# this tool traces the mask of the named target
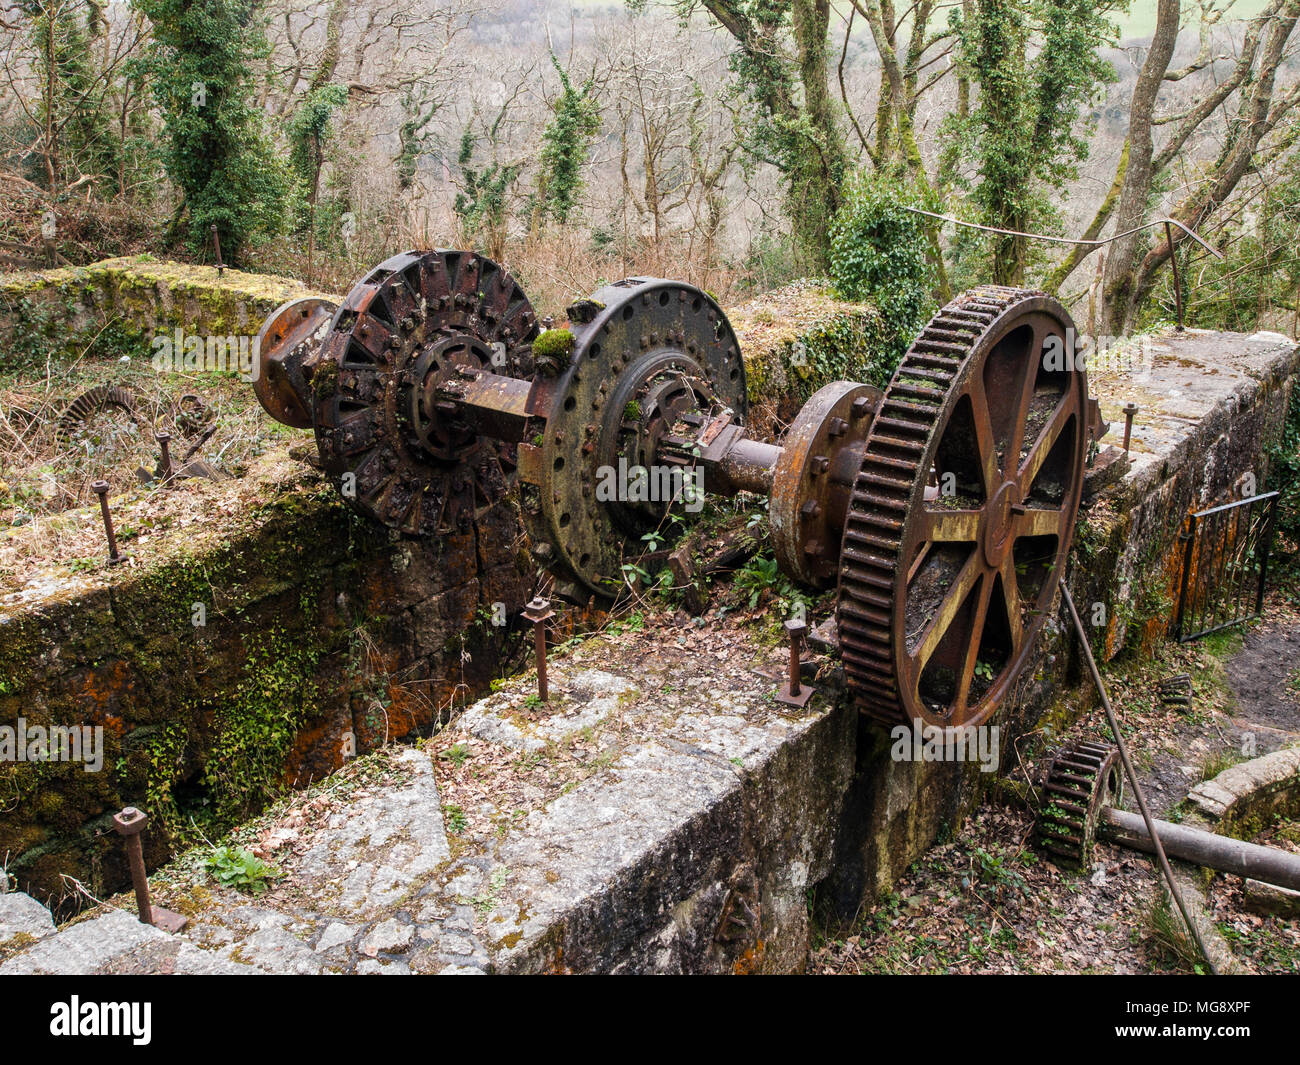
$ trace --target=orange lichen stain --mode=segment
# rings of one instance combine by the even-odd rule
[[[79,691],[74,694],[74,698],[85,705],[87,718],[106,721],[113,716],[110,711],[118,708],[124,698],[131,698],[135,688],[134,673],[129,662],[124,659],[118,659],[88,671]]]
[[[746,950],[736,961],[733,966],[733,975],[750,975],[757,974],[760,970],[762,961],[765,954],[765,941],[758,939],[755,946]]]

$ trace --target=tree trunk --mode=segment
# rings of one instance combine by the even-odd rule
[[[1152,187],[1153,115],[1157,97],[1172,58],[1179,30],[1180,0],[1158,0],[1157,23],[1151,45],[1135,86],[1131,104],[1127,163],[1116,213],[1116,228],[1120,233],[1144,222]],[[1134,233],[1116,240],[1108,250],[1102,289],[1101,328],[1111,335],[1122,335],[1133,312],[1136,282],[1134,270],[1140,234]]]

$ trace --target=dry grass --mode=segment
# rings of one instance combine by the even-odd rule
[[[0,529],[10,528],[0,537],[0,585],[12,585],[41,564],[99,557],[105,548],[92,482],[107,480],[115,513],[157,495],[157,483],[145,480],[159,473],[160,451],[154,432],[170,432],[173,469],[194,458],[206,462],[223,479],[241,478],[249,466],[292,432],[264,416],[249,386],[232,374],[163,374],[151,369],[146,349],[111,361],[84,356],[65,363],[50,361],[38,369],[0,373]],[[125,389],[131,394],[134,416],[110,405],[72,423],[62,417],[77,398],[101,386]],[[148,526],[134,527],[124,512],[116,521],[123,542],[150,530]]]

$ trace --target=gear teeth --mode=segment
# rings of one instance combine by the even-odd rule
[[[837,619],[846,679],[864,714],[890,725],[910,724],[909,714],[896,680],[892,626],[863,625],[859,619],[874,605],[879,606],[881,589],[892,595],[890,611],[901,608],[895,588],[901,557],[905,523],[890,518],[891,514],[906,515],[918,481],[929,477],[920,464],[951,403],[952,389],[987,329],[1017,302],[1043,294],[1013,287],[981,286],[954,299],[933,318],[904,355],[885,393],[866,441],[861,468],[852,491],[843,537]],[[903,379],[929,381],[925,387],[904,383]]]
[[[1118,750],[1114,747],[1080,739],[1059,750],[1049,766],[1042,788],[1044,801],[1036,822],[1036,837],[1039,847],[1053,857],[1058,865],[1085,870],[1091,862],[1098,818],[1103,805],[1120,803],[1122,788]]]
[[[136,395],[126,387],[102,385],[91,389],[78,396],[60,416],[56,429],[56,436],[61,440],[71,435],[78,426],[96,414],[110,407],[119,409],[138,425],[143,421],[135,406]]]

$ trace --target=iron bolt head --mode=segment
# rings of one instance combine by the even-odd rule
[[[113,816],[115,831],[122,836],[131,836],[140,834],[144,829],[148,821],[147,814],[138,808],[127,806],[119,813]]]
[[[861,396],[852,401],[851,408],[851,413],[854,418],[861,418],[866,416],[872,409],[872,404],[869,397]]]
[[[101,496],[106,495],[110,486],[108,482],[104,480],[97,480],[92,483],[91,488],[94,493]]]
[[[796,641],[801,639],[805,634],[807,630],[806,622],[796,619],[784,621],[783,626],[790,639]]]
[[[1125,415],[1131,417],[1137,413],[1140,407],[1134,402],[1130,401],[1126,403],[1122,409]]]
[[[522,617],[534,624],[539,624],[555,616],[555,612],[551,609],[550,602],[546,597],[538,596],[529,602],[522,611]]]

